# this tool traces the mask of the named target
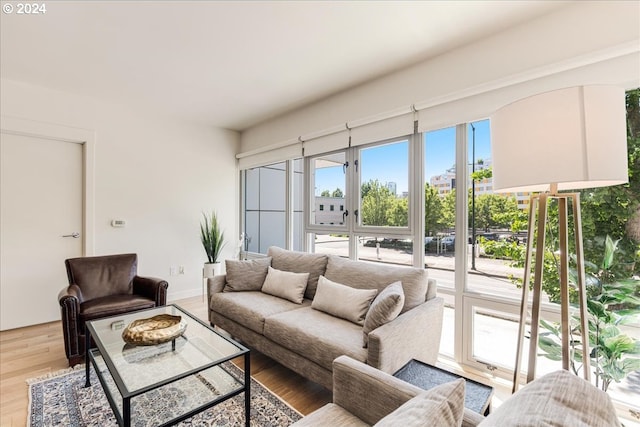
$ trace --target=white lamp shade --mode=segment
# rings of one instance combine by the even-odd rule
[[[515,192],[548,191],[551,184],[558,184],[558,190],[579,189],[614,185],[628,182],[625,97],[624,88],[610,86],[582,86],[552,91],[520,100],[502,107],[491,118],[493,177],[493,189],[497,192]]]

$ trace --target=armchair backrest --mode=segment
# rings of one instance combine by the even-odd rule
[[[74,258],[65,260],[69,284],[74,284],[80,287],[84,301],[110,295],[123,294],[132,294],[133,284],[133,279],[137,273],[137,254],[120,254],[104,256]]]

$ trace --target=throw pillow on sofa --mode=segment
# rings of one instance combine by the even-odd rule
[[[266,257],[253,260],[226,260],[226,284],[224,288],[224,292],[235,291],[259,291],[261,290],[267,274],[268,268],[271,264],[271,257]]]
[[[393,320],[398,316],[404,305],[405,298],[401,282],[398,281],[391,284],[384,289],[376,296],[369,309],[364,320],[363,335],[363,347],[368,348],[368,333]]]
[[[309,273],[296,273],[278,270],[269,265],[267,275],[261,290],[265,293],[283,298],[298,304],[302,303],[309,276]]]
[[[288,271],[296,273],[309,273],[308,283],[305,292],[305,298],[312,300],[314,298],[319,276],[324,274],[327,264],[327,255],[315,253],[308,253],[283,249],[275,246],[268,247],[267,256],[272,257],[272,267],[283,271]]]
[[[462,423],[464,410],[465,380],[461,378],[455,381],[443,384],[426,391],[422,392],[376,423],[373,427],[394,427],[398,426],[409,427],[435,426],[442,427],[460,427]]]
[[[311,307],[315,309],[352,322],[362,326],[372,300],[374,299],[378,291],[375,289],[357,289],[338,283],[331,281],[323,276],[319,276],[318,285]]]

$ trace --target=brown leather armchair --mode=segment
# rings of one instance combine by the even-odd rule
[[[133,311],[165,305],[168,283],[164,280],[137,276],[137,254],[121,254],[117,255],[75,258],[64,260],[70,285],[59,293],[58,298],[60,304],[65,345],[65,352],[71,366],[84,362],[85,325],[86,321]]]

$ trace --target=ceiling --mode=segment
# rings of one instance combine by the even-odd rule
[[[184,120],[241,131],[262,121],[404,67],[421,61],[562,7],[567,2],[537,1],[458,1],[90,1],[46,1],[46,14],[36,15],[1,14],[0,74],[3,78],[126,104]]]

